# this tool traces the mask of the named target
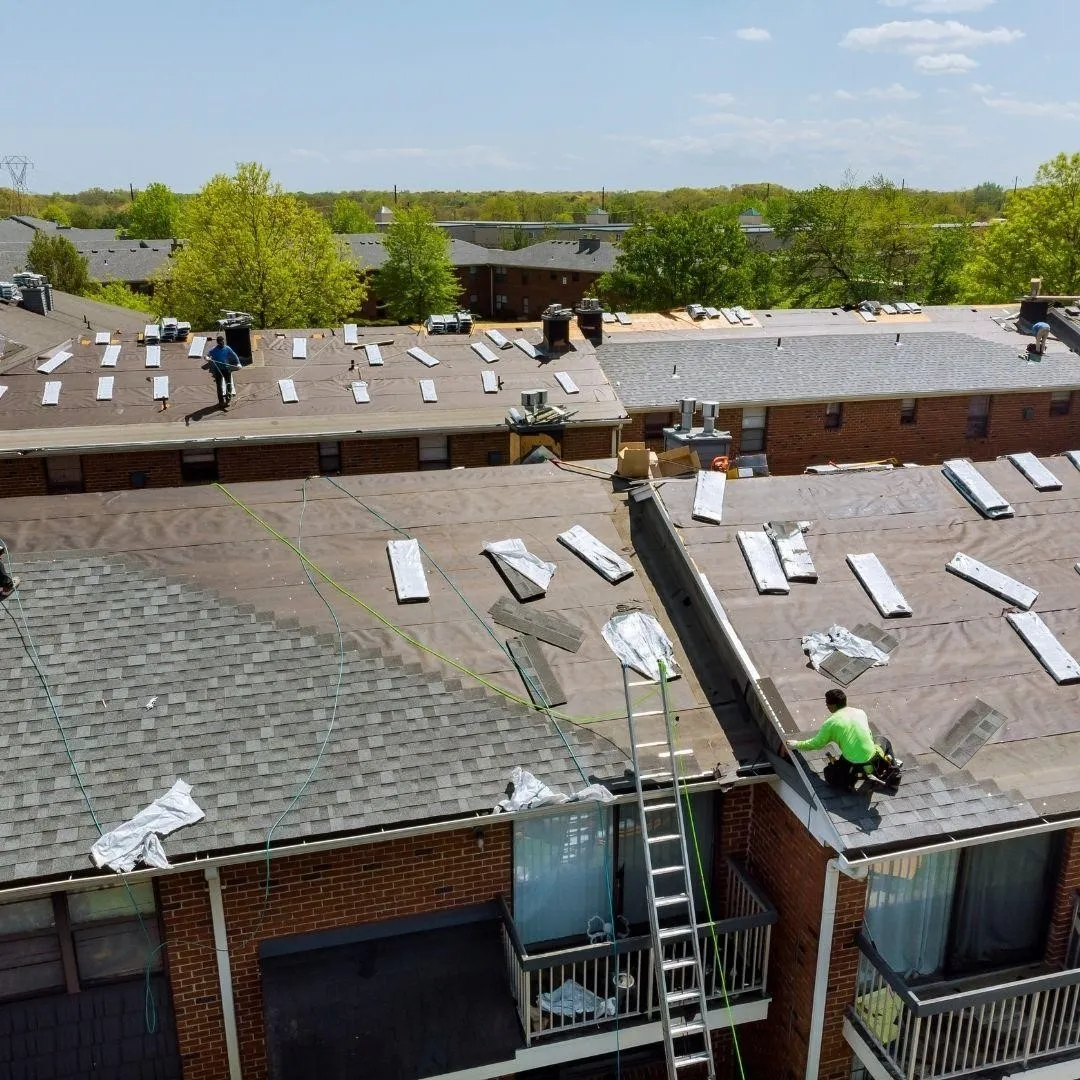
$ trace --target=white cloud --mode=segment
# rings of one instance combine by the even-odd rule
[[[842,89],[835,91],[833,96],[840,100],[850,101],[859,98],[880,101],[896,101],[913,100],[920,97],[919,92],[909,89],[898,83],[893,83],[886,87],[872,87],[862,91],[852,92]]]
[[[701,93],[694,95],[695,99],[719,108],[733,104],[736,100],[735,95],[724,92],[718,93]]]
[[[890,51],[913,54],[935,53],[947,50],[973,49],[986,45],[1009,44],[1025,36],[1022,30],[1000,27],[990,30],[980,30],[954,20],[938,21],[930,19],[893,21],[870,27],[858,27],[848,31],[840,41],[841,46],[854,49]]]
[[[916,12],[934,14],[946,14],[976,12],[981,11],[993,4],[996,0],[879,0],[885,6],[895,8],[909,7]]]
[[[971,91],[977,94],[986,95],[990,93],[993,88],[991,84],[971,83],[970,86]]]
[[[964,54],[951,53],[935,55],[923,55],[916,58],[914,65],[915,69],[923,74],[934,75],[951,75],[966,74],[978,66],[977,62]]]
[[[771,33],[766,29],[755,27],[747,27],[735,30],[735,36],[742,40],[754,42],[763,42],[771,40]]]
[[[1066,120],[1080,120],[1080,101],[1044,101],[1036,102],[1019,100],[1011,97],[1003,96],[992,98],[983,96],[983,103],[989,107],[1009,116],[1022,117],[1042,117]]]

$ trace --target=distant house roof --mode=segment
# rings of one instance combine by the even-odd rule
[[[673,330],[662,333],[611,332],[598,352],[602,366],[627,408],[670,407],[680,398],[691,396],[724,404],[760,404],[1080,388],[1080,357],[1053,341],[1039,364],[1027,361],[1024,349],[1029,339],[1003,329],[991,318],[993,311],[956,307],[927,309],[918,321],[864,323],[855,312],[755,312],[756,328],[713,329],[672,322]]]
[[[501,797],[516,765],[566,793],[584,786],[579,769],[610,784],[625,775],[627,735],[620,665],[599,632],[619,604],[654,611],[649,588],[639,574],[613,586],[555,541],[558,533],[577,523],[610,546],[631,554],[616,520],[626,507],[596,480],[549,465],[360,477],[310,480],[304,496],[295,481],[235,486],[235,495],[290,536],[371,609],[479,677],[456,670],[389,629],[369,610],[326,588],[326,595],[346,631],[344,673],[336,717],[333,712],[340,657],[334,622],[294,554],[219,490],[199,488],[0,500],[0,527],[22,579],[21,601],[87,794],[104,829],[115,828],[182,777],[207,818],[164,839],[173,864],[198,855],[259,850],[309,772],[334,716],[334,727],[310,784],[274,831],[274,843],[341,836],[365,830],[485,815]],[[19,613],[0,621],[5,677],[0,704],[0,790],[7,839],[0,847],[0,884],[90,871],[88,852],[97,836],[43,689],[19,636]],[[559,710],[568,747],[551,719],[511,698],[527,699],[524,684],[484,612],[507,589],[480,551],[484,540],[524,535],[531,551],[558,565],[546,597],[528,606],[560,614],[585,632],[577,654],[547,645],[544,653],[569,698]],[[401,535],[372,512],[421,537],[429,559],[444,567],[479,616],[429,567],[430,603],[396,605],[385,544]],[[670,684],[684,746],[694,747],[694,714],[703,713],[704,746],[697,768],[710,777],[716,761],[734,778],[732,753],[702,691],[689,676]],[[655,721],[642,720],[641,737],[653,739]]]
[[[385,263],[387,257],[384,244],[385,240],[385,233],[362,233],[358,234],[339,234],[341,239],[345,240],[356,261],[366,269],[377,270]],[[492,250],[459,239],[450,239],[450,258],[454,266],[487,265],[491,262]]]
[[[554,240],[542,241],[514,251],[489,250],[490,265],[536,269],[583,271],[594,273],[603,273],[612,270],[618,254],[618,248],[612,244],[586,238],[571,240]]]

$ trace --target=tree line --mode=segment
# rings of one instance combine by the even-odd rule
[[[1001,217],[978,229],[967,219],[941,222],[934,199],[877,177],[860,184],[850,177],[840,186],[766,195],[762,210],[780,246],[765,252],[751,244],[738,222],[743,197],[719,204],[701,191],[702,203],[669,210],[640,209],[619,245],[614,269],[596,284],[606,301],[634,310],[665,309],[692,303],[762,307],[851,305],[864,300],[914,300],[924,303],[1008,302],[1025,290],[1031,277],[1043,277],[1045,292],[1072,294],[1080,291],[1080,153],[1062,154],[1039,166],[1031,186],[1008,193],[987,184],[969,194],[972,199],[1000,201]],[[200,326],[210,326],[223,308],[249,310],[261,327],[331,325],[359,312],[371,283],[359,274],[339,233],[373,230],[364,204],[341,194],[321,209],[308,197],[284,191],[260,164],[239,164],[234,175],[216,175],[196,195],[179,197],[162,184],[151,184],[130,201],[123,228],[133,236],[185,238],[159,276],[153,299],[134,294],[121,283],[90,281],[86,260],[62,234],[37,233],[27,257],[32,269],[48,275],[56,287],[147,310],[167,311]],[[409,322],[455,306],[461,292],[449,255],[449,242],[427,205],[399,206],[385,239],[388,258],[373,282],[390,318]]]

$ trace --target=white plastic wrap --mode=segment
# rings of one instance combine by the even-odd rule
[[[130,872],[140,861],[162,869],[169,865],[159,838],[170,834],[180,828],[200,821],[206,815],[191,797],[191,786],[182,780],[177,780],[168,792],[141,811],[133,818],[101,837],[91,848],[91,859],[96,867],[106,866],[119,872]]]
[[[835,652],[842,652],[851,657],[864,657],[874,661],[874,666],[883,666],[888,664],[888,654],[875,646],[868,640],[857,636],[843,626],[834,625],[824,632],[812,632],[801,639],[802,649],[807,655],[813,668],[818,671],[822,663]]]
[[[612,802],[613,796],[608,789],[598,784],[591,784],[571,796],[555,791],[539,780],[530,771],[516,766],[512,771],[506,796],[495,805],[494,812],[511,812],[548,806],[564,805],[571,802],[594,801],[604,803]]]
[[[485,543],[483,549],[487,553],[519,573],[540,588],[546,590],[556,569],[556,565],[545,561],[530,553],[520,537],[506,540]]]
[[[615,997],[604,999],[571,980],[566,980],[556,989],[549,993],[540,993],[538,999],[540,1009],[550,1014],[567,1017],[601,1018],[615,1016],[617,1004]]]
[[[660,682],[659,661],[663,659],[669,680],[680,674],[671,642],[657,620],[652,616],[640,611],[632,611],[614,615],[602,628],[602,636],[622,662],[652,681]]]

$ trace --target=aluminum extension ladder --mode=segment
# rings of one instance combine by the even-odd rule
[[[680,799],[672,721],[667,697],[666,670],[660,660],[660,684],[665,740],[638,744],[631,690],[635,687],[656,685],[650,681],[631,683],[627,666],[622,666],[639,820],[645,862],[647,899],[656,985],[658,989],[668,1079],[679,1080],[680,1071],[705,1064],[709,1080],[715,1080],[715,1068],[708,1026],[704,976],[693,893],[693,880],[687,847],[683,808]],[[668,767],[642,774],[639,764],[639,750],[656,749],[662,761],[665,747]],[[675,891],[657,895],[657,881],[675,879]],[[669,821],[674,810],[675,832],[662,828],[665,816]],[[663,785],[659,790],[643,790],[643,779]]]

